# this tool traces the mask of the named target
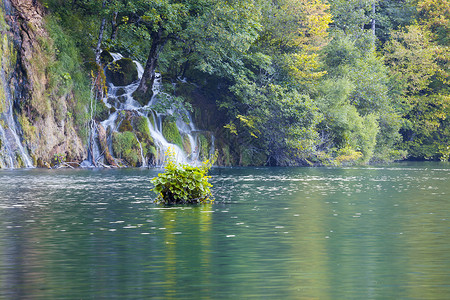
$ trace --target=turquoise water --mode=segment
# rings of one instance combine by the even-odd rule
[[[441,163],[402,163],[381,167],[347,168],[249,168],[215,169],[212,175],[216,204],[193,207],[164,207],[153,204],[149,181],[160,170],[0,170],[0,299],[448,299],[450,292],[450,165]]]

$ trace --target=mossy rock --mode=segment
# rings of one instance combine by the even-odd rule
[[[154,129],[155,127],[155,122],[156,114],[154,110],[150,110],[150,112],[148,118],[148,119],[153,127]]]
[[[126,119],[124,119],[121,123],[118,129],[119,132],[124,132],[128,131],[132,132],[133,130],[133,128],[131,124],[130,120]]]
[[[119,88],[116,92],[116,97],[123,96],[125,93],[126,95],[126,90],[123,88]]]
[[[147,145],[147,153],[154,157],[156,157],[158,152],[157,153],[157,149],[155,147],[151,145]]]
[[[96,104],[97,107],[96,108],[95,120],[99,122],[103,121],[103,120],[107,119],[110,112],[110,110],[105,104],[103,101],[98,101]]]
[[[181,148],[183,148],[183,143],[181,135],[177,127],[175,122],[169,121],[168,119],[164,119],[163,121],[162,130],[163,135],[166,139],[169,142],[177,145]]]
[[[229,146],[225,144],[223,147],[218,149],[218,158],[217,163],[218,165],[227,166],[231,166],[232,164],[232,155],[231,157]]]
[[[109,51],[105,50],[101,52],[100,56],[100,60],[103,65],[107,65],[112,62],[113,62],[114,59],[113,58]]]
[[[199,144],[199,152],[200,150],[199,156],[201,160],[206,160],[209,158],[210,142],[208,138],[203,134],[199,134],[198,138]]]
[[[128,99],[127,96],[119,96],[115,99],[119,100],[117,101],[123,104],[126,103],[127,99]]]
[[[115,157],[123,159],[131,166],[135,167],[143,164],[142,160],[141,162],[140,148],[135,136],[132,132],[128,131],[122,133],[116,132],[113,133],[113,150]]]
[[[183,149],[187,154],[188,152],[188,154],[192,152],[192,146],[188,135],[183,135]]]
[[[145,93],[138,90],[134,91],[132,95],[133,99],[139,103],[143,106],[147,105],[151,99],[153,95],[153,92],[151,88],[148,88],[146,93],[145,91]]]
[[[131,59],[127,58],[123,58],[108,65],[106,69],[106,74],[109,80],[116,86],[125,86],[130,84],[137,80],[138,80],[138,73],[137,68],[135,64]]]
[[[151,140],[153,143],[153,139],[151,137],[150,131],[149,128],[149,119],[145,117],[141,116],[139,116],[135,118],[134,117],[133,121],[136,132],[140,138],[146,140]]]
[[[143,151],[145,157],[150,159],[150,162],[155,155],[156,157],[156,153],[155,144],[153,138],[150,133],[148,125],[149,122],[147,118],[142,116],[137,116],[132,118],[132,123],[134,130],[134,132],[142,145]]]

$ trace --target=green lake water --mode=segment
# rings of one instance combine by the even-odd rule
[[[193,207],[164,207],[153,204],[149,180],[160,171],[155,169],[91,170],[0,170],[0,299],[450,299],[450,163],[402,163],[381,167],[345,168],[244,168],[214,169],[212,175],[216,204]]]

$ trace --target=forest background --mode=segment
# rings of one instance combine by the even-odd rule
[[[94,77],[97,91],[101,91],[104,85],[103,62],[106,51],[118,52],[145,65],[144,75],[135,94],[136,99],[149,98],[156,72],[162,74],[165,91],[172,95],[159,110],[178,104],[192,109],[196,125],[215,133],[220,165],[332,165],[377,163],[405,159],[449,161],[450,151],[449,103],[450,5],[449,0],[231,0],[189,0],[183,1],[151,0],[42,0],[46,13],[46,25],[52,41],[46,46],[48,52],[55,56],[50,72],[55,73],[55,84],[74,88],[76,104],[70,112],[80,125],[89,118],[80,108],[88,104],[92,83],[89,74]],[[99,116],[106,113],[99,100],[96,112]]]

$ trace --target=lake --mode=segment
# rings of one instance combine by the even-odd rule
[[[450,163],[401,163],[384,166],[338,168],[217,168],[212,171],[213,191],[217,200],[213,205],[165,207],[153,204],[149,180],[162,170],[154,169],[87,170],[0,170],[0,299],[449,299],[450,289]]]

